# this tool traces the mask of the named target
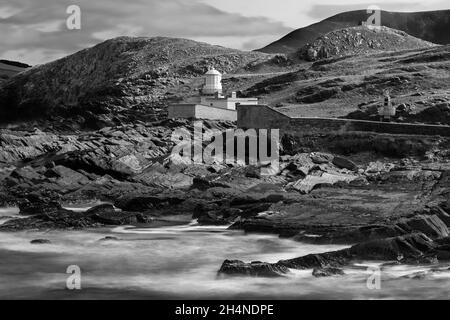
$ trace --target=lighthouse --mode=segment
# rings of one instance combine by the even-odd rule
[[[213,67],[212,67],[206,72],[205,77],[205,84],[202,90],[202,95],[212,95],[212,96],[217,94],[220,95],[222,94],[222,74]]]
[[[168,108],[168,118],[173,119],[179,118],[196,119],[224,120],[237,121],[237,105],[258,105],[258,98],[242,98],[238,97],[236,92],[232,92],[228,95],[223,95],[222,86],[222,74],[212,66],[204,75],[204,84],[197,97],[186,97],[187,102],[183,103],[171,104]]]

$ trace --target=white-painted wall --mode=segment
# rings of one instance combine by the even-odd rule
[[[206,97],[202,96],[201,99],[200,104],[207,106],[226,109],[231,110],[236,110],[236,105],[238,104],[253,105],[257,105],[258,103],[258,99],[256,98],[232,98],[228,97],[224,98],[214,98]]]
[[[185,118],[217,120],[222,120],[237,121],[237,112],[234,110],[230,110],[223,108],[212,107],[199,104],[178,104],[174,105],[170,105],[168,109],[168,117],[171,119],[181,118]]]

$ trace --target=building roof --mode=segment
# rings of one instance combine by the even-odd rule
[[[207,75],[221,75],[221,73],[215,69],[213,68],[209,70],[204,74]]]

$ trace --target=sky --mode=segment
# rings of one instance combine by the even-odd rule
[[[337,13],[352,10],[364,9],[371,5],[378,5],[381,9],[389,11],[420,11],[450,9],[449,0],[429,0],[425,1],[405,0],[379,0],[372,2],[361,0],[125,0],[0,0],[0,59],[16,60],[34,65],[48,62],[94,45],[108,39],[119,36],[162,36],[186,38],[244,50],[258,49],[280,38],[293,30],[317,22]],[[81,11],[80,29],[68,29],[66,21],[71,15],[66,12],[70,5],[77,5]]]

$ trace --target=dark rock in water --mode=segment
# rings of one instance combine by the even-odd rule
[[[141,223],[146,224],[150,222],[152,220],[147,216],[143,214],[139,213],[137,215],[136,213],[136,218],[138,223]]]
[[[334,156],[332,163],[336,166],[340,168],[344,168],[353,171],[357,169],[357,168],[356,164],[351,161],[347,159],[342,157],[336,156],[335,158]]]
[[[243,212],[244,211],[238,208],[234,208],[227,206],[219,206],[219,204],[215,202],[201,201],[196,201],[196,204],[193,209],[193,219],[198,219],[198,223],[204,225],[227,225],[238,217],[242,215]]]
[[[353,256],[360,259],[377,260],[392,260],[415,259],[425,257],[426,254],[433,252],[436,246],[431,239],[422,233],[414,233],[408,235],[391,238],[375,240],[358,244],[350,248],[349,251]]]
[[[328,277],[338,275],[343,275],[345,274],[343,270],[339,268],[329,267],[325,267],[327,268],[315,268],[312,273],[313,276],[318,278],[321,277]]]
[[[428,272],[424,271],[420,271],[415,273],[403,276],[400,278],[407,279],[418,280],[422,280],[426,278],[428,274]]]
[[[198,218],[198,223],[202,225],[225,225],[229,224],[229,222],[221,216],[216,215],[214,212],[209,212],[204,215]]]
[[[236,275],[241,275],[263,277],[279,277],[285,274],[289,273],[289,269],[281,265],[259,262],[252,262],[248,264],[238,260],[225,260],[222,265],[219,271],[219,274]]]
[[[206,202],[200,202],[194,207],[193,212],[193,219],[196,219],[201,217],[205,215],[209,212],[211,211],[215,211],[219,209],[219,205],[216,203],[212,202],[208,202],[204,201]]]
[[[103,238],[98,241],[119,241],[120,239],[116,237],[111,236],[107,236]]]
[[[351,257],[348,251],[344,250],[340,251],[321,254],[313,254],[289,260],[282,260],[276,263],[270,264],[272,263],[257,262],[247,263],[237,260],[233,261],[225,260],[219,272],[220,273],[239,275],[271,277],[279,276],[287,273],[291,269],[297,269],[301,270],[310,269],[316,269],[320,270],[324,269],[341,267],[348,263]]]
[[[406,234],[407,232],[396,225],[370,225],[368,226],[361,227],[347,231],[343,230],[339,232],[334,232],[325,235],[323,242],[334,243],[353,243],[364,242],[378,239],[395,237],[397,236]],[[294,239],[301,241],[305,237],[298,234]],[[317,241],[321,241],[321,238],[318,238]]]
[[[138,219],[138,215],[136,213],[124,212],[101,212],[103,213],[96,214],[92,216],[92,219],[97,222],[107,225],[123,225],[139,223],[141,219]]]
[[[113,205],[109,204],[102,204],[91,208],[85,212],[85,215],[88,216],[103,214],[114,214],[116,211]]]
[[[51,242],[50,240],[44,239],[36,239],[29,242],[32,244],[50,244]]]
[[[261,203],[257,203],[237,206],[236,208],[242,210],[240,214],[243,218],[247,218],[256,216],[259,213],[267,211],[271,206],[273,204],[269,203],[263,203],[265,202]]]
[[[115,206],[123,210],[130,211],[145,211],[156,208],[161,205],[176,205],[181,203],[186,200],[186,195],[183,193],[178,193],[173,192],[170,194],[160,194],[152,196],[124,197],[119,199],[115,202]]]
[[[349,250],[341,250],[339,251],[331,252],[319,254],[312,254],[297,258],[286,260],[282,260],[277,263],[284,266],[289,268],[302,270],[307,269],[312,269],[317,268],[322,269],[330,267],[340,267],[346,265],[351,257]]]
[[[278,272],[284,268],[304,270],[307,269],[316,269],[315,273],[319,276],[323,276],[334,273],[341,274],[340,268],[350,263],[355,260],[396,260],[401,262],[410,264],[425,263],[429,264],[437,262],[436,255],[436,244],[428,237],[422,233],[416,233],[408,235],[385,239],[370,241],[358,244],[350,248],[337,251],[318,254],[312,254],[297,258],[286,260],[281,260],[274,264],[260,262],[254,263],[245,263],[241,261],[225,261],[221,268],[222,272],[230,274],[237,274],[258,276],[268,270],[269,274],[274,272]]]

